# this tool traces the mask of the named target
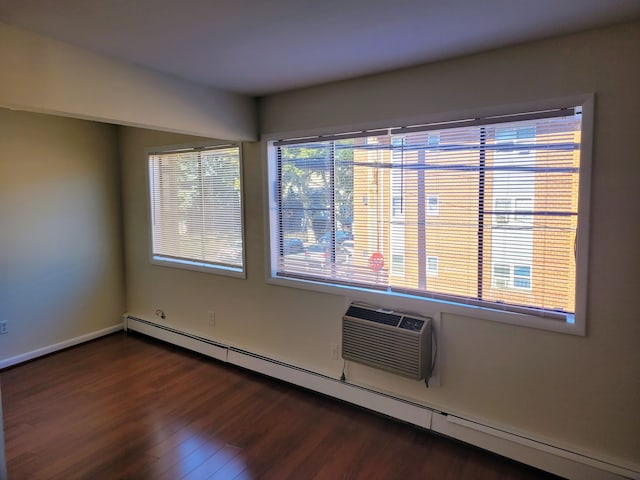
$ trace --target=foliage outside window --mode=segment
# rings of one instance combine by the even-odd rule
[[[183,149],[149,154],[149,176],[151,200],[152,252],[154,263],[242,276],[244,271],[244,258],[241,183],[240,150],[237,145],[221,146]]]
[[[576,309],[576,263],[574,253],[578,223],[578,201],[580,174],[581,108],[574,108],[480,120],[388,129],[299,140],[273,141],[271,222],[272,274],[275,278],[310,281],[318,284],[357,287],[543,317],[571,323]],[[316,263],[308,252],[325,245],[325,261]],[[287,248],[294,243],[299,246],[295,253]],[[351,255],[342,254],[346,242]]]

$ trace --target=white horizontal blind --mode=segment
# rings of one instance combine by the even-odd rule
[[[279,235],[277,275],[341,284],[353,284],[562,319],[575,311],[575,243],[577,230],[581,116],[575,109],[473,121],[466,125],[444,125],[391,129],[387,134],[340,136],[336,139],[277,143]]]
[[[180,263],[222,267],[242,272],[243,264],[242,205],[240,179],[240,154],[238,146],[201,148],[149,154],[153,254],[154,258]]]

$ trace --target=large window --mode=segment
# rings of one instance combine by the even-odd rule
[[[582,110],[578,107],[464,121],[370,131],[312,138],[273,141],[270,145],[271,190],[271,277],[316,285],[344,286],[440,301],[445,312],[450,305],[538,318],[545,322],[574,323],[576,308],[576,252],[579,212]],[[323,254],[321,263],[314,253],[321,245]],[[288,248],[291,244],[300,246],[295,252]],[[346,241],[351,255],[344,255]]]
[[[237,145],[219,146],[182,149],[149,153],[149,177],[151,206],[152,254],[154,263],[239,276],[244,276],[244,262],[240,150]]]

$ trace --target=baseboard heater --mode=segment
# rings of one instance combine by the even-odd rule
[[[591,480],[618,480],[626,478],[640,480],[640,469],[622,466],[541,442],[522,435],[515,434],[387,394],[362,386],[342,381],[327,375],[302,368],[191,333],[129,315],[124,315],[124,329],[137,332],[267,376],[271,377],[344,401],[479,447],[498,454],[570,479]]]
[[[379,392],[366,387],[344,382],[332,377],[232,346],[213,341],[200,336],[161,324],[125,314],[124,319],[125,329],[143,334],[234,365],[339,399],[426,429],[430,428],[432,410],[422,405]]]

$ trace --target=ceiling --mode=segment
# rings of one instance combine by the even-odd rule
[[[257,96],[411,66],[510,45],[640,18],[640,0],[174,0],[0,0],[0,21],[137,64],[225,90]]]

